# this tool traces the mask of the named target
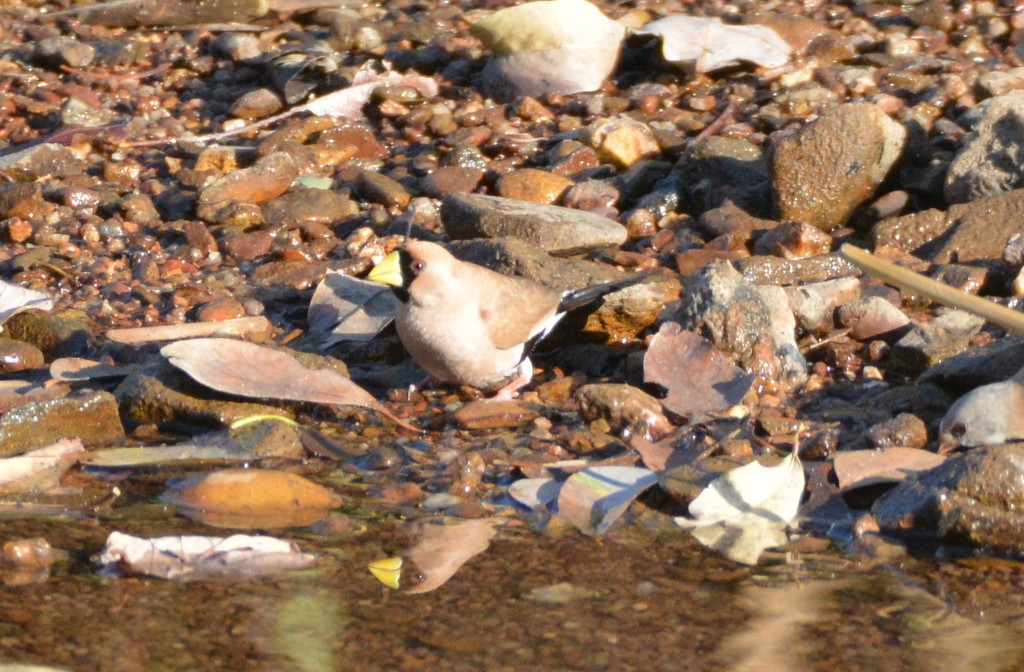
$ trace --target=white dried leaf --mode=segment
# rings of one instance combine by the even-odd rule
[[[109,537],[100,557],[100,563],[108,568],[125,567],[134,572],[171,579],[187,580],[252,577],[307,567],[316,561],[314,555],[300,552],[294,543],[268,536],[234,535],[226,538],[192,535],[168,536],[149,539],[137,537],[114,531]]]
[[[735,64],[740,61],[754,63],[765,68],[775,68],[786,64],[791,57],[792,49],[774,30],[765,26],[723,24],[719,19],[674,15],[649,23],[635,33],[654,35],[662,38],[662,52],[665,59],[672,63],[692,68],[697,73],[704,73]]]
[[[716,479],[689,505],[690,518],[676,518],[676,522],[683,527],[691,529],[698,540],[739,563],[754,564],[764,549],[778,546],[786,541],[786,527],[796,516],[805,486],[805,479],[801,463],[795,450],[775,467],[765,467],[755,462],[732,470]]]

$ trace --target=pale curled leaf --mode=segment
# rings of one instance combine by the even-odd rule
[[[307,312],[307,319],[310,333],[326,335],[322,340],[325,347],[343,341],[367,341],[372,339],[393,320],[397,299],[389,287],[378,283],[355,278],[333,270],[327,274],[314,293]]]
[[[753,381],[753,376],[746,374],[710,342],[695,333],[683,330],[679,324],[669,322],[663,324],[651,342],[644,358],[644,381],[656,383],[666,388],[668,394],[662,403],[667,410],[682,416],[722,411],[742,401]]]
[[[692,532],[693,536],[704,545],[721,553],[733,561],[749,565],[755,565],[765,549],[783,546],[788,540],[785,525],[768,523],[764,521],[753,521],[746,525],[736,525],[722,522],[694,528]]]
[[[689,506],[690,519],[687,523],[696,526],[725,522],[749,521],[751,516],[770,522],[786,524],[795,518],[805,486],[805,480],[802,465],[795,450],[774,467],[765,467],[755,461],[732,470],[715,479]]]
[[[795,450],[775,467],[764,467],[755,462],[732,470],[713,481],[689,506],[691,518],[675,518],[678,525],[691,530],[699,541],[737,562],[754,565],[764,550],[786,543],[786,527],[796,516],[805,486],[805,479],[802,466]]]
[[[558,513],[588,535],[604,534],[622,514],[639,494],[657,482],[657,476],[648,469],[636,467],[608,466],[588,468],[573,474],[562,486],[558,496]]]
[[[471,558],[487,549],[503,521],[495,518],[487,518],[466,521],[445,525],[423,525],[418,542],[408,551],[408,559],[416,566],[418,582],[409,588],[409,593],[425,593],[436,589],[445,583]]]
[[[23,492],[29,490],[46,491],[57,487],[60,477],[72,467],[86,452],[80,440],[76,439],[62,439],[49,446],[31,451],[21,455],[0,459],[0,492]]]
[[[775,68],[787,64],[791,55],[791,47],[773,30],[765,26],[724,24],[719,19],[678,15],[673,15],[654,21],[637,30],[637,34],[655,35],[661,38],[663,56],[669,62],[693,68],[696,73],[703,73],[729,66],[741,61],[754,63],[765,68]]]
[[[100,557],[100,563],[109,569],[126,569],[132,572],[171,579],[186,580],[245,578],[304,568],[314,563],[316,556],[300,552],[292,542],[265,536],[235,535],[225,538],[187,535],[162,537],[149,539],[137,537],[114,531],[109,537]]]
[[[0,325],[14,315],[25,310],[51,310],[54,304],[50,295],[43,292],[26,288],[4,281],[0,280]]]

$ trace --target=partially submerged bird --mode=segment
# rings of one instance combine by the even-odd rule
[[[439,244],[423,241],[411,241],[391,253],[372,269],[367,279],[389,285],[398,299],[395,322],[399,336],[410,355],[426,372],[439,381],[471,386],[486,391],[497,391],[498,398],[509,398],[530,381],[533,371],[529,356],[532,346],[547,334],[567,311],[587,305],[604,295],[643,280],[647,276],[635,275],[622,280],[564,292],[522,278],[506,276],[472,263],[459,260]]]

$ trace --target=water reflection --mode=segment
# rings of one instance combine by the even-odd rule
[[[722,668],[734,672],[794,672],[823,669],[824,659],[843,659],[861,669],[895,669],[955,672],[992,672],[1024,669],[1024,617],[997,624],[985,623],[958,614],[953,605],[918,585],[902,582],[898,576],[874,573],[859,577],[830,580],[797,581],[768,586],[748,582],[737,591],[736,604],[751,615],[740,630],[725,639],[715,654]]]

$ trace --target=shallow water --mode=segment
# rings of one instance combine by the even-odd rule
[[[303,549],[319,551],[322,560],[315,569],[276,577],[226,582],[181,583],[158,579],[101,577],[93,558],[112,527],[102,520],[56,521],[38,520],[0,521],[0,538],[43,535],[73,555],[42,583],[0,588],[0,660],[46,664],[75,670],[150,671],[235,669],[280,671],[444,669],[459,670],[836,670],[1024,670],[1024,607],[1018,589],[1024,579],[1024,564],[996,559],[937,562],[906,557],[894,565],[865,567],[839,552],[767,555],[758,568],[744,568],[703,550],[686,534],[649,531],[633,524],[596,541],[571,531],[546,534],[506,527],[487,551],[471,560],[448,583],[430,594],[414,595],[386,589],[366,571],[367,563],[394,551],[401,525],[372,522],[366,530],[330,540],[293,534]],[[151,506],[138,510],[132,527],[181,528],[171,511]]]

